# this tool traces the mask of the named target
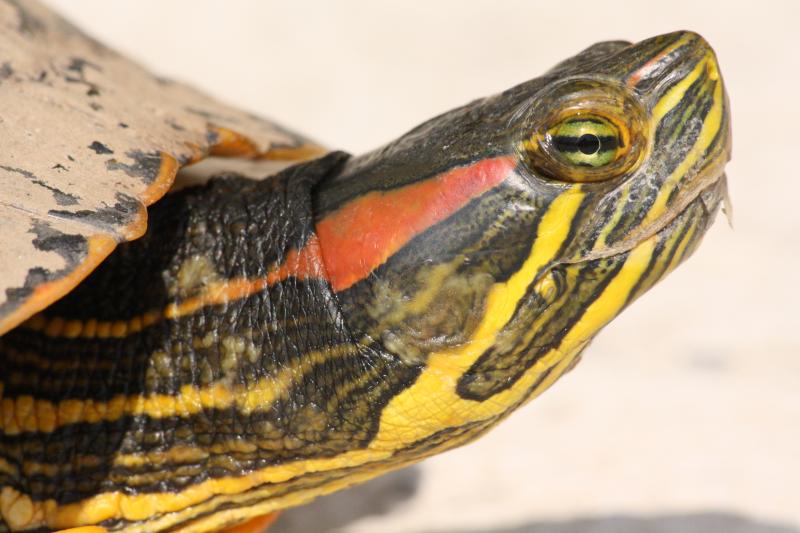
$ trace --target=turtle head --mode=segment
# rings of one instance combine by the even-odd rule
[[[561,63],[541,77],[434,118],[381,149],[350,161],[341,174],[316,190],[317,227],[326,268],[350,329],[366,345],[378,346],[403,364],[418,367],[419,377],[392,400],[383,416],[418,439],[447,427],[473,424],[484,427],[546,388],[576,362],[582,349],[603,326],[692,252],[713,219],[726,190],[723,169],[730,152],[729,109],[715,55],[705,40],[691,32],[676,32],[636,43],[602,42]],[[418,406],[422,397],[438,406],[436,410]]]

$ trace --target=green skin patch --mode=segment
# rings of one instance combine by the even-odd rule
[[[548,134],[553,145],[563,158],[571,164],[582,166],[597,167],[604,166],[616,160],[619,149],[622,145],[618,128],[609,121],[599,117],[577,117],[563,121],[549,131]]]

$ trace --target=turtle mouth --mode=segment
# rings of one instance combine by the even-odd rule
[[[595,250],[574,262],[580,262],[611,257],[626,254],[643,242],[655,236],[662,237],[680,221],[688,216],[697,217],[693,223],[704,227],[703,231],[709,228],[720,206],[728,221],[732,226],[732,209],[727,186],[727,178],[724,172],[724,161],[708,168],[694,179],[695,185],[673,204],[667,212],[651,223],[634,230],[623,239],[606,248]],[[697,206],[702,207],[702,215],[698,217]]]
[[[681,210],[675,210],[671,217],[665,217],[663,222],[635,240],[626,239],[628,246],[622,248],[618,247],[572,261],[563,262],[561,265],[575,270],[581,276],[599,279],[607,276],[607,272],[620,268],[636,255],[638,249],[648,250],[646,262],[663,265],[647,274],[648,280],[646,286],[651,286],[663,277],[676,266],[692,255],[703,236],[712,225],[721,206],[729,221],[731,220],[730,203],[728,197],[726,174],[722,173],[713,182],[697,192],[692,197]],[[631,299],[641,294],[643,288],[639,287],[637,294],[628,297]],[[642,260],[640,254],[636,261]]]
[[[720,206],[728,221],[732,225],[732,211],[728,191],[726,174],[720,168],[718,173],[712,174],[712,179],[705,178],[700,180],[700,185],[690,194],[651,225],[643,229],[641,233],[625,240],[621,243],[625,247],[617,253],[624,253],[630,250],[640,243],[654,236],[660,238],[671,232],[688,217],[696,218],[690,224],[701,227],[704,232],[712,225]]]
[[[726,174],[722,172],[710,183],[699,189],[685,200],[682,206],[674,208],[662,218],[661,222],[654,223],[652,228],[645,232],[642,237],[630,246],[628,251],[639,243],[651,237],[661,237],[672,231],[675,226],[689,218],[694,218],[689,224],[702,227],[704,232],[710,227],[721,207],[729,223],[732,224],[732,210],[728,191]]]

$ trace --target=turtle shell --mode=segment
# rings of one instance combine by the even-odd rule
[[[146,206],[160,199],[171,187],[179,169],[210,155],[258,160],[299,160],[318,154],[322,150],[304,138],[269,121],[221,103],[188,86],[153,75],[145,69],[94,40],[35,0],[0,2],[0,139],[0,236],[0,335],[70,291],[120,243],[141,236],[146,228]]]

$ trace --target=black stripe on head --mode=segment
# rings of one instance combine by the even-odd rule
[[[627,254],[619,255],[558,268],[563,271],[563,283],[558,284],[562,289],[552,302],[546,302],[530,286],[524,300],[524,304],[519,306],[515,315],[498,337],[498,341],[481,355],[465,374],[458,380],[457,391],[462,398],[483,401],[498,393],[511,387],[521,378],[526,371],[551,350],[558,347],[569,332],[581,318],[587,309],[602,293],[610,282],[615,278],[625,261]]]
[[[650,157],[652,167],[657,168],[659,173],[665,178],[677,169],[692,150],[701,133],[704,122],[714,103],[713,91],[715,83],[710,81],[707,72],[703,72],[688,88],[680,101],[662,119],[656,127],[654,150]],[[645,193],[630,194],[623,215],[608,233],[606,243],[610,245],[625,239],[631,229],[642,221],[658,196],[655,191],[649,190]],[[707,157],[700,157],[697,162],[707,161]],[[669,199],[675,197],[674,190]],[[689,169],[690,173],[697,169]]]

